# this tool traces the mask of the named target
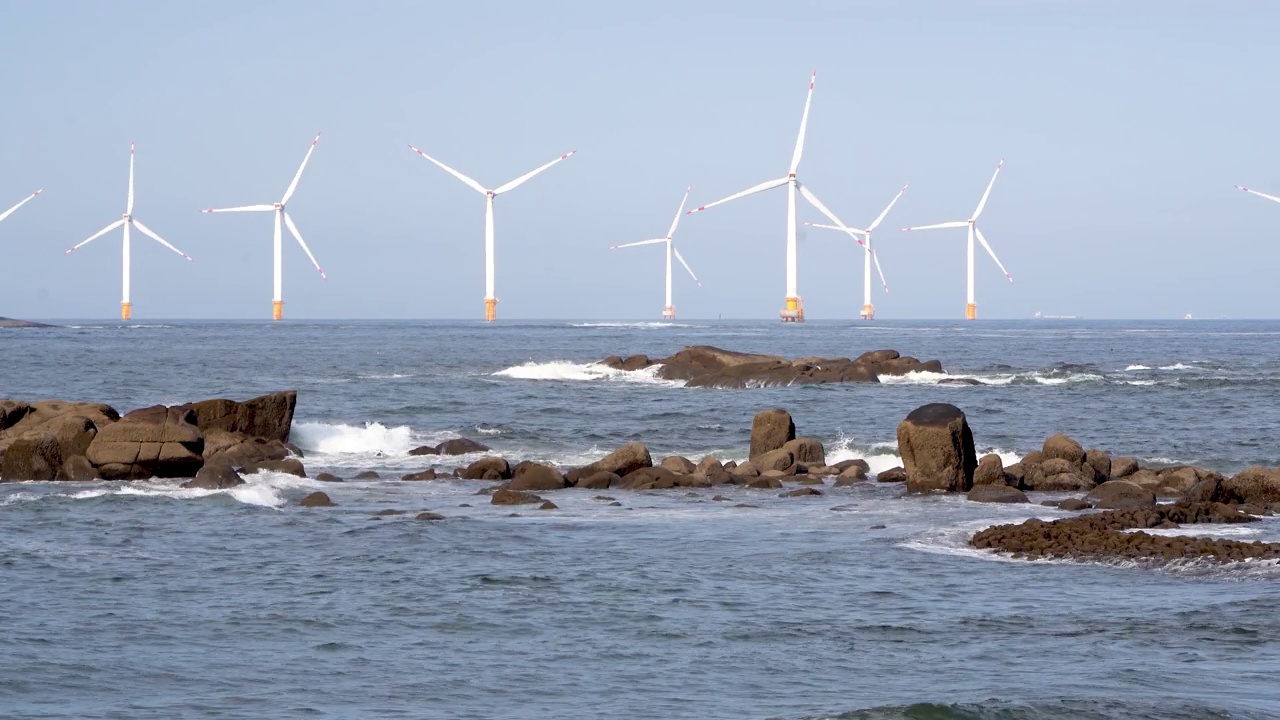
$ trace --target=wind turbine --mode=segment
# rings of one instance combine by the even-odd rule
[[[129,182],[126,209],[121,219],[110,224],[84,241],[67,250],[64,254],[69,254],[113,230],[123,226],[123,287],[121,309],[121,319],[127,321],[131,319],[131,228],[135,227],[150,238],[189,261],[194,262],[190,257],[166,241],[141,222],[132,217],[135,196],[134,189],[134,144],[131,142],[129,165]]]
[[[227,212],[274,212],[273,250],[274,264],[274,292],[272,306],[272,315],[274,321],[283,320],[282,278],[282,221],[297,241],[323,279],[327,282],[327,276],[303,239],[295,223],[286,211],[286,206],[296,190],[304,170],[320,138],[320,133],[317,133],[302,162],[281,200],[272,204],[262,204],[220,209],[208,209],[201,211],[206,213]]]
[[[786,295],[784,308],[779,312],[783,322],[804,322],[803,302],[798,293],[797,266],[796,192],[844,231],[847,227],[805,186],[798,181],[797,174],[803,150],[812,95],[816,78],[816,70],[812,76],[797,138],[787,175],[779,179],[767,181],[712,203],[690,210],[689,214],[701,211],[753,194],[778,187],[787,186],[786,273]]]
[[[485,214],[485,269],[486,293],[484,298],[485,308],[485,322],[493,322],[496,318],[495,273],[494,246],[494,219],[493,206],[495,197],[515,188],[554,165],[575,154],[575,149],[509,182],[494,189],[487,189],[471,178],[447,166],[410,144],[408,147],[420,156],[436,165],[486,197]]]
[[[1260,192],[1247,187],[1236,185],[1235,187],[1240,190],[1275,202],[1280,203],[1280,197],[1278,197]],[[0,216],[0,220],[4,217]]]
[[[871,266],[873,261],[881,280],[885,293],[888,294],[888,287],[876,253],[871,242],[871,234],[883,221],[892,207],[909,187],[909,183],[904,185],[891,201],[867,229],[847,228],[843,230],[853,238],[858,241],[857,234],[861,234],[863,238],[860,242],[866,250],[864,254],[864,305],[859,317],[863,320],[874,320],[874,309],[871,299]],[[810,223],[804,223],[812,227],[834,230],[842,230],[836,226]]]
[[[974,277],[974,235],[1012,284],[1013,279],[1002,264],[980,230],[976,226],[976,222],[983,211],[997,176],[1003,164],[1003,157],[995,171],[972,216],[967,221],[955,221],[915,227],[902,228],[903,231],[968,227],[967,254],[967,302],[965,316],[968,320],[976,320],[975,286]]]
[[[646,245],[665,243],[666,247],[666,270],[665,277],[666,301],[662,316],[666,320],[675,319],[675,312],[672,299],[672,257],[673,253],[700,288],[701,283],[685,260],[673,245],[673,236],[680,218],[684,213],[684,209],[691,187],[688,187],[667,234],[664,238],[660,238],[614,246],[610,249],[616,249]]]
[[[18,209],[42,192],[44,188],[41,188],[25,198],[12,207],[0,214],[0,221],[2,221]]]

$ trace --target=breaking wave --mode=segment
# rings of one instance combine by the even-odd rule
[[[935,385],[945,380],[975,381],[983,385],[1059,385],[1078,382],[1097,382],[1105,380],[1104,376],[1098,373],[1061,370],[1049,370],[1006,373],[984,374],[957,374],[942,372],[920,371],[910,372],[900,376],[882,375],[880,379],[881,384],[902,385]],[[965,384],[956,383],[961,387]]]
[[[327,455],[360,455],[389,456],[404,455],[414,447],[411,429],[406,426],[389,427],[377,422],[366,423],[363,427],[341,424],[331,424],[315,422],[294,423],[289,439],[305,452]]]
[[[506,368],[493,373],[494,376],[531,380],[580,381],[604,380],[682,386],[682,382],[659,379],[656,375],[661,366],[655,365],[640,370],[628,371],[615,369],[599,363],[575,363],[567,361],[551,361],[547,362],[530,362]]]

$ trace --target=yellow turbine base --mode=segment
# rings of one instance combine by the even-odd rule
[[[130,302],[121,302],[121,318],[123,321],[127,321],[131,319],[131,309],[132,307]]]
[[[675,313],[674,306],[666,306],[663,311],[662,316],[664,320],[670,320],[675,318]]]
[[[976,303],[968,303],[966,306],[965,319],[970,320],[976,320]]]
[[[272,316],[274,321],[279,321],[283,319],[283,301],[273,301],[272,306]]]
[[[860,314],[860,318],[863,320],[874,320],[874,306],[871,304],[865,304]]]
[[[785,306],[780,312],[782,322],[791,322],[804,323],[804,313],[802,298],[798,297],[787,297],[785,301]]]
[[[492,322],[496,320],[496,306],[497,300],[488,298],[484,300],[485,306],[485,322]]]

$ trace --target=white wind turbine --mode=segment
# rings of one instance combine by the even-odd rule
[[[575,149],[509,182],[494,189],[487,189],[471,178],[442,163],[410,144],[408,147],[420,156],[436,165],[486,197],[485,215],[485,269],[486,293],[484,298],[485,308],[485,320],[490,323],[496,319],[495,273],[494,244],[494,214],[493,207],[495,197],[517,187],[545,170],[575,154]]]
[[[686,191],[668,232],[665,237],[620,245],[610,247],[616,249],[646,245],[665,243],[666,247],[665,298],[665,306],[661,317],[667,320],[674,319],[675,315],[672,297],[672,254],[677,258],[700,288],[701,284],[689,265],[673,245],[673,236],[680,218],[684,213],[684,209],[691,187],[688,187]]]
[[[979,241],[1009,281],[1013,282],[1012,276],[1007,272],[982,233],[976,226],[976,222],[983,211],[997,176],[1003,164],[1003,157],[995,171],[972,216],[966,221],[955,221],[915,227],[902,228],[903,231],[968,227],[967,256],[967,302],[965,316],[968,320],[976,319],[974,268],[974,235]]]
[[[121,219],[110,224],[84,241],[67,250],[64,254],[69,254],[113,230],[123,226],[123,287],[121,309],[121,320],[131,320],[131,228],[136,226],[139,231],[191,262],[194,260],[163,239],[141,222],[132,217],[135,196],[134,189],[134,144],[131,142],[129,172],[129,182],[126,209]]]
[[[871,241],[872,232],[882,223],[890,210],[910,186],[905,184],[874,221],[866,229],[848,228],[842,229],[854,239],[858,241],[857,234],[863,235],[861,243],[866,251],[864,255],[864,305],[859,317],[864,320],[874,320],[874,307],[871,301],[871,267],[873,260],[884,290],[888,294],[888,287],[876,253]],[[843,230],[836,226],[810,223],[804,223],[812,227],[835,230]]]
[[[286,211],[286,205],[294,194],[304,170],[320,138],[320,133],[317,133],[302,162],[281,200],[272,204],[262,204],[229,208],[202,210],[206,213],[227,212],[265,212],[269,211],[274,213],[273,253],[274,261],[274,292],[272,306],[272,320],[283,320],[282,277],[282,221],[297,241],[323,279],[327,282],[327,276],[303,239],[295,223]]]
[[[42,192],[43,188],[37,190],[4,212],[0,214],[0,221],[2,221],[18,209]]]
[[[803,150],[812,95],[816,78],[816,70],[812,76],[797,138],[787,175],[779,179],[767,181],[725,198],[689,211],[689,215],[736,199],[778,187],[787,186],[786,273],[786,292],[785,305],[780,314],[783,322],[804,322],[804,312],[802,300],[798,294],[796,204],[795,195],[797,191],[813,206],[843,230],[848,229],[808,188],[799,182],[797,174]]]
[[[1275,202],[1280,203],[1280,197],[1275,196],[1260,192],[1244,186],[1236,185],[1235,187],[1240,190]],[[1,220],[4,216],[0,216]]]

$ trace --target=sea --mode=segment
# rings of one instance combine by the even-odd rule
[[[802,498],[735,486],[646,492],[571,489],[544,494],[558,510],[490,505],[481,481],[401,482],[399,476],[433,466],[446,471],[480,457],[413,457],[409,449],[455,437],[473,437],[507,458],[580,466],[630,441],[644,441],[654,456],[746,458],[753,414],[774,406],[790,410],[800,435],[821,439],[830,462],[865,457],[873,473],[898,465],[895,425],[922,403],[950,402],[965,411],[979,449],[1013,462],[1056,431],[1153,467],[1195,463],[1229,474],[1253,465],[1280,466],[1280,321],[1039,321],[744,321],[608,322],[594,321],[60,322],[57,328],[0,330],[0,398],[101,401],[120,409],[297,389],[292,441],[304,451],[307,473],[335,472],[343,484],[262,472],[227,491],[182,490],[176,482],[0,483],[0,718],[683,718],[986,720],[1280,718],[1280,569],[1273,561],[1236,564],[1026,561],[970,548],[969,536],[992,524],[1069,515],[1039,502],[1065,496],[1035,493],[1027,505],[986,505],[955,497],[904,497],[901,485],[869,483]],[[874,383],[707,390],[595,364],[610,354],[662,357],[690,344],[801,357],[850,357],[882,347],[944,364],[945,374],[915,374]],[[1161,531],[1280,542],[1280,518]],[[320,489],[335,507],[300,508],[299,498]],[[937,385],[945,377],[977,379],[979,385]],[[447,519],[416,521],[424,510]]]

